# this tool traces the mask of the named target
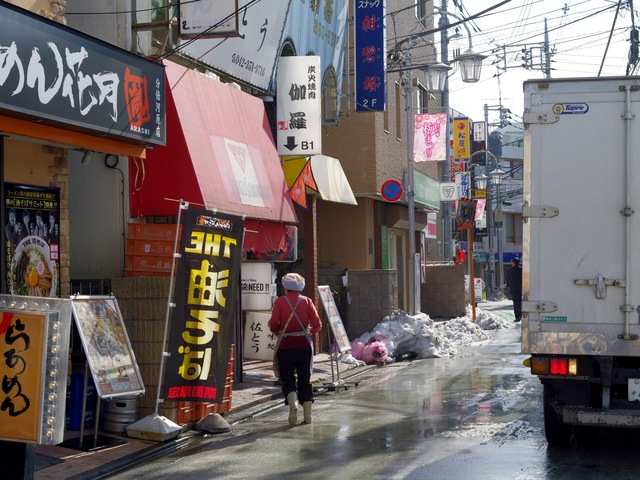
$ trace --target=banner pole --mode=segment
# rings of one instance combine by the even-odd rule
[[[172,307],[176,305],[172,301],[172,297],[175,275],[176,258],[178,258],[178,246],[180,234],[180,228],[182,212],[183,210],[188,209],[189,203],[182,200],[180,200],[174,244],[174,251],[172,259],[169,290],[167,304],[163,337],[161,357],[158,380],[155,410],[154,414],[158,416],[159,406],[161,402],[161,390],[164,368],[165,359],[169,354],[166,350],[170,313]]]

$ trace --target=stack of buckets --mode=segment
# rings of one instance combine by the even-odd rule
[[[126,433],[126,427],[137,420],[138,414],[138,397],[122,397],[120,398],[113,398],[105,402],[102,418],[102,426],[105,431],[113,433]]]

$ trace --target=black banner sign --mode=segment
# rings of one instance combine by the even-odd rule
[[[35,117],[51,125],[62,124],[81,131],[105,133],[112,138],[126,137],[133,141],[165,145],[165,85],[164,66],[4,2],[0,2],[0,110],[9,115],[24,117]]]
[[[182,228],[180,251],[181,257],[178,264],[174,298],[175,306],[172,313],[167,363],[163,383],[164,399],[168,401],[190,401],[216,403],[222,402],[229,359],[234,332],[235,310],[239,281],[244,221],[241,217],[190,208],[185,213]]]

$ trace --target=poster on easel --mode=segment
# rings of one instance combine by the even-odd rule
[[[329,286],[318,286],[318,291],[333,334],[340,353],[344,353],[351,350],[351,345],[347,335],[332,294],[331,290]]]
[[[100,398],[107,399],[128,395],[143,395],[145,390],[141,375],[127,334],[119,307],[115,297],[109,296],[74,296],[72,300],[73,314],[90,370]]]

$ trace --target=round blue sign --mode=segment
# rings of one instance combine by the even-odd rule
[[[398,181],[394,180],[388,180],[384,182],[381,188],[381,194],[384,199],[389,202],[396,202],[402,197],[403,191],[402,185]]]

